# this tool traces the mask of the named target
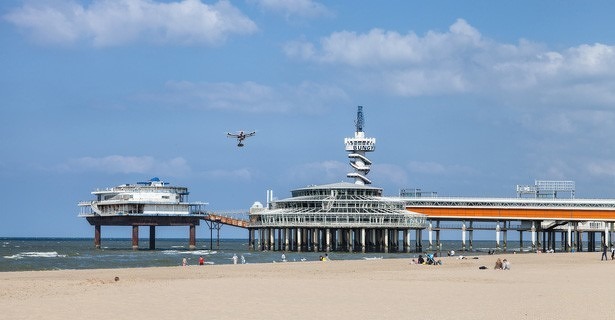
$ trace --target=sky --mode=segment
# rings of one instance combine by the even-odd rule
[[[78,216],[77,202],[91,200],[93,190],[155,178],[190,189],[190,201],[208,202],[208,211],[246,210],[256,201],[265,202],[267,189],[277,198],[289,198],[291,190],[311,185],[345,181],[350,168],[342,139],[354,136],[357,105],[363,106],[366,136],[376,138],[376,151],[367,155],[374,162],[368,177],[389,196],[396,196],[402,188],[420,188],[443,196],[516,197],[515,185],[533,185],[535,180],[575,180],[577,198],[615,198],[615,32],[615,1],[366,1],[248,0],[242,1],[156,0],[2,0],[0,10],[0,237],[93,237],[93,227]],[[241,149],[225,133],[239,130],[258,131]],[[131,229],[126,227],[103,227],[103,237],[130,237]],[[157,228],[158,237],[188,236],[187,227]],[[223,226],[221,237],[248,237],[245,230]],[[206,237],[210,233],[204,223],[197,228],[197,237]]]

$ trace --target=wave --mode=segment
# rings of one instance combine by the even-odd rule
[[[11,259],[36,258],[63,258],[68,256],[63,254],[58,254],[57,252],[53,251],[51,252],[24,252],[9,256],[4,256],[4,258]]]
[[[208,255],[217,254],[217,251],[203,250],[180,251],[178,251],[180,250],[166,250],[162,251],[163,254],[174,255],[186,254],[189,255]]]

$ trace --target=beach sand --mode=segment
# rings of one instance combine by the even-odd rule
[[[412,265],[409,258],[376,260],[312,262],[148,268],[9,272],[0,273],[0,314],[2,319],[283,319],[337,318],[342,319],[399,319],[403,318],[452,319],[615,319],[614,298],[615,261],[600,261],[601,252],[600,253],[504,254],[464,259],[442,256],[442,266]],[[493,270],[496,258],[507,259],[511,262],[511,271]],[[482,264],[489,269],[480,271]]]

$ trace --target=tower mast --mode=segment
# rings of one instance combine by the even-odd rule
[[[347,178],[355,178],[355,183],[360,185],[371,184],[371,181],[365,176],[369,173],[372,162],[365,156],[365,152],[371,152],[375,150],[376,138],[366,138],[363,131],[364,121],[362,106],[358,106],[357,117],[355,122],[356,130],[353,138],[345,138],[345,150],[349,152],[348,156],[350,160],[350,164],[354,171],[347,174]]]

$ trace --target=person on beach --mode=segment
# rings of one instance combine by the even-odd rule
[[[236,254],[234,254],[232,258],[233,262],[233,264],[237,264],[238,258]]]
[[[205,260],[202,255],[201,257],[200,255],[199,260],[199,265],[204,265]]]
[[[182,266],[187,266],[187,259],[184,257],[182,260]]]
[[[246,261],[243,255],[240,256],[241,262],[241,264],[245,264],[246,262]]]
[[[425,262],[425,261],[422,255],[419,255],[418,259],[417,263],[418,261],[418,264],[424,264]]]
[[[281,256],[281,261],[284,262],[288,261],[286,259],[286,257],[284,253],[283,252]]]
[[[611,245],[611,259],[612,261],[615,257],[615,246]]]
[[[608,262],[607,251],[607,245],[605,244],[603,244],[603,248],[602,252],[601,261],[603,260],[607,260]]]
[[[503,268],[503,264],[501,259],[499,257],[496,261],[494,269],[498,270],[502,270]]]
[[[504,259],[502,262],[503,271],[504,270],[510,270],[510,263],[506,260],[508,259]]]

